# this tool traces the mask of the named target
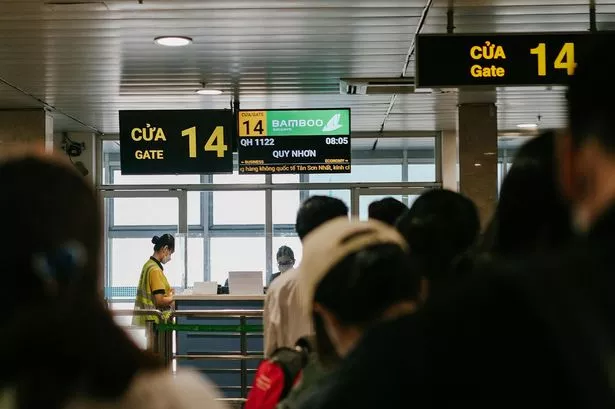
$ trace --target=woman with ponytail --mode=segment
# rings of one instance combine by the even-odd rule
[[[24,149],[18,156],[5,157],[0,163],[0,212],[3,216],[3,250],[5,254],[0,272],[4,289],[2,298],[3,313],[0,317],[0,408],[22,409],[101,408],[221,408],[221,404],[215,400],[215,391],[196,374],[189,372],[174,377],[156,358],[139,349],[122,329],[116,325],[101,296],[100,286],[101,280],[102,219],[98,199],[92,187],[65,161],[37,150]]]
[[[153,255],[147,260],[142,269],[139,281],[135,303],[135,310],[156,309],[163,311],[163,313],[168,313],[174,305],[173,297],[175,292],[171,287],[164,273],[164,265],[170,261],[175,249],[175,240],[173,236],[169,234],[165,234],[161,236],[154,236],[151,241],[154,244]],[[135,315],[133,319],[133,325],[144,326],[146,321],[152,321],[157,323],[158,319],[155,315]]]

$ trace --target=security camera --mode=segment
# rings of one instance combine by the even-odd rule
[[[71,158],[80,156],[85,149],[85,143],[81,143],[75,142],[70,139],[65,135],[62,148],[67,154]]]
[[[85,166],[82,161],[78,161],[74,163],[74,165],[75,167],[82,176],[86,177],[89,173],[88,169]]]
[[[63,133],[63,137],[62,150],[67,154],[70,160],[81,175],[86,176],[89,174],[89,170],[86,167],[81,161],[73,162],[72,158],[79,157],[83,152],[86,148],[85,143],[76,142],[72,140],[68,137],[67,133]]]

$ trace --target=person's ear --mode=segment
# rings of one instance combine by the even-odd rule
[[[340,325],[338,320],[336,316],[330,312],[327,308],[316,302],[313,308],[314,312],[318,314],[322,319],[324,327],[330,338],[335,345],[338,337],[338,332]]]

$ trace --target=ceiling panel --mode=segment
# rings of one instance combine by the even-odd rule
[[[242,109],[281,108],[350,107],[353,111],[353,131],[379,131],[392,98],[388,95],[348,96],[339,94],[339,77],[375,77],[400,75],[427,0],[285,0],[282,8],[279,1],[239,0],[216,1],[144,0],[142,4],[135,0],[92,1],[79,7],[50,5],[41,0],[0,1],[0,80],[40,99],[103,133],[116,133],[118,129],[118,109],[229,108],[232,94],[239,96]],[[583,31],[590,27],[587,0],[532,1],[528,0],[455,0],[455,32]],[[540,122],[543,127],[562,127],[565,123],[563,90],[541,88],[508,88],[497,90],[498,117],[500,129],[514,129],[520,122]],[[429,131],[456,128],[458,98],[456,93],[399,95],[385,124],[385,130]],[[446,33],[448,0],[434,0],[422,31],[428,33]],[[41,104],[7,85],[0,85],[0,108],[31,108]],[[615,28],[615,0],[596,2],[598,28]],[[158,47],[151,40],[159,35],[185,35],[193,37],[194,43],[189,47],[174,49]],[[82,130],[84,125],[56,112],[56,130]],[[215,97],[196,96],[193,91],[204,82],[226,93]],[[412,61],[406,74],[412,76],[415,68]]]

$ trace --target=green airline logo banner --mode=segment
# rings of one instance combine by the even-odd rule
[[[313,110],[273,110],[251,111],[239,111],[239,137],[308,136],[323,136],[350,135],[350,109],[315,109]]]

